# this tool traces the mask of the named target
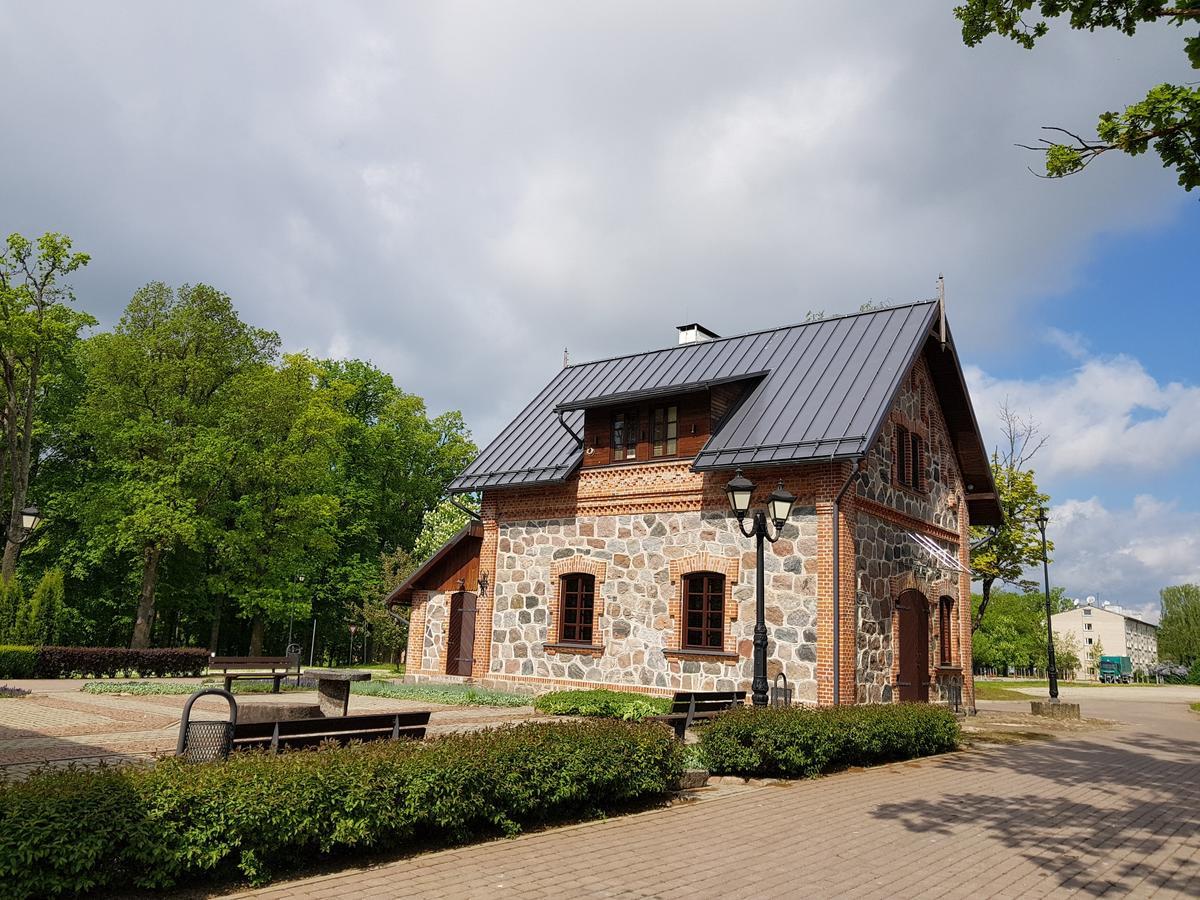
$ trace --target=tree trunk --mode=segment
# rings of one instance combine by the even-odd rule
[[[20,552],[21,545],[12,540],[12,538],[6,534],[6,541],[4,549],[2,564],[0,562],[0,577],[7,581],[12,579],[15,573],[16,567]]]
[[[145,555],[142,587],[132,639],[130,645],[131,649],[144,649],[150,646],[151,632],[153,624],[157,570],[162,548],[154,546],[146,549]]]
[[[990,601],[991,590],[995,579],[990,577],[986,577],[982,580],[981,601],[978,613],[972,624],[972,633],[978,630],[983,620],[988,605]]]
[[[256,615],[252,621],[252,626],[249,656],[261,656],[264,638],[265,624],[261,615]]]
[[[217,654],[219,650],[219,642],[221,618],[223,603],[221,599],[218,599],[211,628],[209,647],[210,653]]]

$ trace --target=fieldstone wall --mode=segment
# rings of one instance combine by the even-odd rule
[[[754,541],[739,534],[736,519],[722,512],[696,512],[592,516],[500,523],[497,548],[490,674],[495,676],[639,686],[663,691],[749,689],[752,673],[755,562]],[[815,701],[817,526],[812,509],[796,511],[777,545],[768,545],[765,561],[770,673],[785,672],[798,700]],[[681,575],[700,570],[727,571],[727,618],[725,654],[713,657],[679,651]],[[598,576],[593,648],[583,652],[552,646],[558,639],[557,576],[572,569],[575,560],[583,571],[596,571],[595,563],[603,563],[603,577]]]
[[[954,572],[929,569],[929,555],[911,539],[906,529],[860,511],[856,519],[856,564],[858,573],[857,612],[858,620],[856,678],[858,702],[890,702],[898,699],[892,685],[898,666],[899,640],[895,601],[903,590],[913,587],[925,594],[929,607],[930,701],[948,700],[947,684],[955,682],[961,687],[961,673],[939,671],[939,631],[938,600],[944,595],[958,599],[958,581]],[[957,557],[957,545],[938,540],[938,544]],[[914,576],[914,570],[926,577]]]
[[[961,493],[961,476],[947,429],[923,360],[917,363],[910,377],[906,378],[883,433],[867,456],[868,483],[864,488],[860,483],[857,494],[914,518],[955,533],[959,530],[958,509]],[[895,452],[893,441],[895,423],[921,434],[925,442],[926,451],[923,457],[923,490],[916,491],[896,483],[894,474]]]
[[[426,595],[423,648],[420,668],[424,670],[446,672],[446,648],[448,633],[450,594],[443,592],[430,592]]]

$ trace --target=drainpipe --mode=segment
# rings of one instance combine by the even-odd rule
[[[565,422],[564,417],[565,411],[561,410],[558,413],[558,424],[576,441],[578,446],[582,448],[585,442],[583,437],[578,434]]]
[[[482,521],[480,512],[472,509],[461,504],[455,499],[453,495],[447,494],[446,499],[450,504],[467,515],[472,519],[476,521]]]
[[[833,622],[832,642],[833,646],[833,682],[834,704],[840,706],[840,523],[840,503],[846,492],[859,474],[859,468],[864,458],[860,456],[854,463],[850,474],[833,500],[832,509],[833,532],[832,545],[833,588],[832,592]]]

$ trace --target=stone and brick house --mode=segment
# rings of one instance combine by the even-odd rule
[[[987,458],[952,340],[937,302],[923,302],[726,338],[695,325],[681,327],[677,346],[563,368],[451,485],[452,492],[478,495],[481,513],[391,595],[388,603],[411,606],[407,678],[413,681],[467,680],[532,690],[602,686],[658,694],[682,690],[750,689],[756,549],[740,532],[724,487],[739,467],[758,486],[753,505],[759,509],[779,481],[799,498],[778,542],[768,545],[765,559],[769,677],[783,671],[800,702],[827,703],[846,703],[960,699],[973,708],[968,543],[969,524],[997,524],[1002,519]]]

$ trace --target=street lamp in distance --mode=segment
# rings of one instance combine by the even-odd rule
[[[752,702],[755,707],[766,707],[768,703],[768,685],[766,660],[767,634],[765,620],[765,586],[764,541],[776,542],[789,518],[797,498],[785,489],[781,480],[768,498],[767,509],[753,512],[751,528],[747,530],[743,522],[749,513],[755,487],[754,483],[745,478],[740,467],[726,487],[727,499],[738,520],[740,530],[747,537],[756,537],[756,613],[753,642],[754,652],[752,690]],[[768,515],[774,525],[775,535],[771,536],[767,523]]]
[[[1051,703],[1057,703],[1059,699],[1058,677],[1053,636],[1051,598],[1048,577],[1048,560],[1046,530],[1048,519],[1045,507],[1039,506],[1038,514],[1035,519],[1041,535],[1043,568],[1044,572],[1044,592],[1047,629],[1048,674],[1049,694]]]

